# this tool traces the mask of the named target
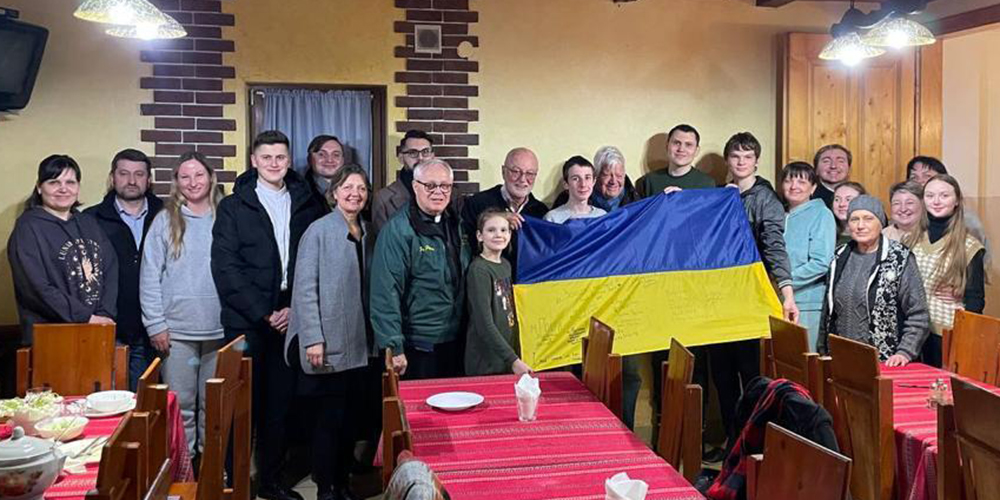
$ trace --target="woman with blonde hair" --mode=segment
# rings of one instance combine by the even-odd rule
[[[956,179],[948,174],[937,174],[924,185],[923,201],[928,222],[926,230],[921,233],[913,248],[927,296],[932,332],[924,346],[923,355],[925,364],[940,366],[942,361],[941,342],[941,331],[953,327],[955,311],[962,309],[982,314],[985,304],[984,245],[970,234],[965,221],[962,191]]]
[[[883,230],[883,234],[892,240],[899,241],[911,249],[927,226],[927,218],[923,203],[923,185],[913,181],[905,181],[893,185],[890,190],[890,216],[889,225]]]
[[[156,216],[149,230],[144,247],[140,279],[140,299],[143,321],[152,345],[164,359],[162,371],[164,381],[177,394],[189,449],[192,455],[203,447],[204,427],[205,381],[214,376],[216,351],[225,344],[223,328],[220,319],[221,305],[211,276],[210,259],[215,212],[222,195],[214,170],[202,154],[191,151],[181,156],[173,172],[171,191],[164,210]]]

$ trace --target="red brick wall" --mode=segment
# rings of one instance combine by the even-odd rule
[[[470,157],[469,146],[479,145],[479,134],[469,132],[469,124],[479,121],[479,110],[470,108],[470,100],[479,95],[478,86],[470,83],[469,75],[479,71],[479,62],[461,58],[458,54],[457,46],[465,40],[478,48],[478,37],[469,35],[470,25],[478,22],[478,12],[469,11],[469,0],[395,0],[395,5],[404,12],[404,21],[395,21],[394,32],[403,35],[403,45],[395,47],[395,57],[405,62],[405,70],[395,73],[395,82],[406,84],[406,94],[396,98],[395,105],[406,109],[406,120],[395,122],[396,132],[403,133],[411,129],[421,129],[433,135],[435,155],[449,162],[455,170],[456,187],[463,193],[479,191],[478,183],[469,181],[469,171],[479,169],[479,159]],[[418,54],[414,52],[414,27],[418,25],[440,25],[442,29],[442,54]]]
[[[236,120],[223,118],[225,107],[235,105],[235,92],[223,92],[223,80],[235,78],[235,68],[224,64],[224,54],[235,51],[234,41],[224,39],[224,28],[235,26],[234,15],[222,13],[222,0],[150,0],[156,5],[183,25],[189,36],[180,39],[152,41],[140,53],[141,62],[151,65],[151,76],[142,78],[140,82],[141,88],[151,90],[149,102],[140,105],[141,115],[154,117],[154,128],[141,131],[141,142],[154,143],[155,154],[152,158],[154,170],[154,191],[160,195],[168,192],[171,179],[171,167],[180,154],[194,149],[206,155],[217,170],[220,181],[229,183],[235,179],[237,172],[221,170],[224,158],[237,156],[236,146],[225,142],[223,131],[235,131]]]

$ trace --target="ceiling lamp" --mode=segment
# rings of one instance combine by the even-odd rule
[[[862,37],[862,41],[869,46],[900,48],[911,46],[919,46],[933,44],[936,40],[931,31],[919,23],[903,17],[890,16],[877,24],[867,33]]]
[[[849,66],[854,66],[864,59],[876,57],[885,53],[884,49],[868,45],[864,43],[860,35],[856,32],[850,32],[836,38],[827,44],[819,55],[819,58],[826,60],[838,60]]]
[[[89,21],[108,24],[121,25],[155,24],[163,21],[161,16],[163,16],[162,12],[147,0],[84,0],[74,13],[75,17]]]
[[[109,35],[125,38],[133,38],[145,40],[182,38],[187,35],[186,30],[172,17],[162,12],[158,11],[161,18],[154,22],[148,23],[138,23],[130,25],[118,25],[110,27],[104,31]]]

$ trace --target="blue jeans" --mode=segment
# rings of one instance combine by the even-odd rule
[[[128,390],[135,392],[137,389],[138,381],[140,377],[157,356],[157,352],[150,344],[148,337],[137,340],[133,340],[128,345],[129,349],[128,370]]]

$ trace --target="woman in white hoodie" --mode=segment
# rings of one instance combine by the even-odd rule
[[[140,297],[143,321],[152,344],[164,359],[162,370],[164,381],[178,395],[188,446],[192,455],[203,447],[204,429],[204,392],[205,381],[214,376],[216,353],[225,342],[220,316],[221,305],[211,275],[210,258],[215,210],[222,196],[214,171],[201,153],[190,152],[181,156],[174,170],[170,196],[163,211],[155,218],[149,230],[144,247],[140,281]]]

